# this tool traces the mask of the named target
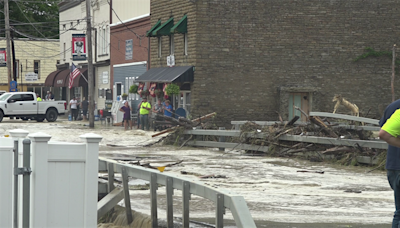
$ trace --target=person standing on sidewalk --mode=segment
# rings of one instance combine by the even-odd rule
[[[125,130],[128,130],[129,125],[131,130],[132,130],[131,113],[131,107],[129,105],[128,101],[124,101],[124,106],[120,108],[120,111],[124,113],[123,119]]]
[[[71,119],[73,120],[77,120],[78,113],[78,109],[77,108],[78,102],[74,96],[72,100],[70,100],[69,106],[70,104],[71,114]]]
[[[149,129],[149,112],[151,109],[151,105],[148,101],[147,103],[147,97],[143,97],[142,100],[142,104],[141,102],[140,109],[141,128],[143,131],[145,126],[146,128],[147,132]]]
[[[81,103],[83,117],[83,121],[86,121],[87,120],[87,116],[88,106],[89,103],[85,98],[84,96]]]
[[[386,164],[387,176],[388,181],[390,186],[394,192],[395,209],[394,216],[392,222],[392,228],[400,228],[400,137],[400,99],[388,105],[385,110],[384,114],[379,123],[381,128],[379,132],[379,138],[385,141],[389,144],[387,152]]]

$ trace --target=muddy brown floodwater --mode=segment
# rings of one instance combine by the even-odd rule
[[[9,120],[5,119],[0,125],[0,134],[7,134],[10,129],[25,129],[32,133],[43,132],[52,135],[52,141],[80,142],[79,135],[91,132],[104,136],[101,144],[100,155],[108,158],[135,157],[148,161],[152,166],[161,166],[174,161],[184,160],[181,164],[166,168],[164,172],[170,172],[178,174],[182,172],[188,173],[186,177],[200,180],[211,187],[228,190],[244,196],[253,217],[258,227],[288,227],[292,228],[319,227],[358,227],[362,228],[389,227],[394,210],[393,194],[386,180],[386,174],[383,170],[366,173],[371,168],[350,167],[338,166],[325,163],[313,163],[302,160],[261,156],[248,156],[239,151],[230,151],[222,152],[216,149],[164,146],[158,145],[150,147],[142,147],[161,138],[150,136],[155,132],[147,132],[139,130],[125,131],[120,127],[110,127],[102,126],[97,121],[95,129],[90,129],[81,122],[71,122],[62,120],[52,123],[39,123],[32,121]],[[196,220],[214,223],[214,203],[193,195],[190,204],[190,216],[192,220]],[[132,209],[146,214],[150,213],[149,190],[131,190],[131,197]],[[159,197],[159,218],[165,218],[166,213],[165,200],[165,188],[160,187],[158,191]],[[174,216],[181,217],[181,191],[174,191]],[[233,218],[228,209],[225,215],[225,224],[234,227]],[[227,178],[199,179],[198,175],[221,175]],[[323,174],[310,172],[297,172],[301,170],[323,171]],[[146,184],[142,181],[132,180],[131,184]]]

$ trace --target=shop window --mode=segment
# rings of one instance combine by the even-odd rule
[[[15,60],[16,70],[16,78],[19,78],[19,68],[20,70],[19,64],[19,60]]]
[[[170,45],[169,44],[170,48],[170,55],[174,55],[174,36],[172,33],[169,37]]]
[[[158,37],[158,57],[162,57],[162,52],[161,54],[162,48],[162,42],[161,37]]]
[[[188,55],[188,35],[186,32],[184,35],[183,33],[184,43],[184,55]]]
[[[38,79],[40,79],[40,60],[34,60],[34,73],[38,74]]]

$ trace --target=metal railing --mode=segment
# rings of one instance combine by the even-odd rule
[[[114,172],[124,173],[126,172],[129,177],[133,177],[138,179],[145,180],[150,182],[151,208],[152,227],[158,227],[157,214],[157,191],[158,185],[166,185],[167,221],[168,227],[173,227],[173,189],[182,190],[183,220],[183,227],[189,227],[189,205],[190,195],[193,194],[204,198],[210,200],[215,203],[216,207],[215,211],[216,215],[216,227],[223,227],[223,216],[226,208],[230,210],[232,214],[237,227],[251,228],[256,226],[248,208],[244,198],[229,191],[219,190],[206,186],[202,182],[181,177],[171,173],[166,173],[156,170],[133,165],[119,163],[116,161],[100,157],[99,160],[99,171],[104,172],[108,172],[110,177],[114,176]],[[109,179],[108,185],[112,185],[108,187],[109,191],[113,188],[113,177]]]

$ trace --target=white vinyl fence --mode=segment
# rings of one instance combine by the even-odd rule
[[[86,134],[80,136],[84,143],[73,143],[49,142],[51,136],[43,133],[28,134],[28,137],[31,141],[31,155],[30,198],[29,221],[30,227],[97,227],[98,155],[99,143],[103,137],[95,134]],[[0,186],[0,228],[5,227],[13,227],[13,180],[13,139],[19,140],[19,152],[22,153],[22,141],[24,137],[21,131],[14,134],[10,131],[11,138],[0,138],[0,176],[2,183]],[[22,205],[22,192],[23,186],[19,184],[18,203],[18,227],[22,227],[21,217]],[[22,158],[20,155],[19,163],[21,168]],[[29,133],[25,132],[25,136]]]

